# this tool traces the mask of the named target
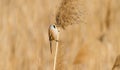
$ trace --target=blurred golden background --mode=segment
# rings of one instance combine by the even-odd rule
[[[50,51],[48,36],[48,29],[49,25],[55,23],[55,13],[57,12],[58,8],[62,1],[60,0],[0,0],[0,70],[53,70],[53,66],[54,54],[52,54],[51,55]],[[84,10],[82,11],[86,14],[81,14],[85,17],[80,19],[84,19],[84,23],[81,23],[69,26],[64,30],[61,30],[60,35],[60,39],[63,43],[59,45],[59,50],[57,60],[57,66],[56,70],[112,70],[112,68],[116,59],[116,58],[120,53],[120,0],[74,0],[82,3],[79,5],[75,5],[78,6],[83,6],[78,9]],[[55,44],[53,44],[53,53],[55,52]],[[67,0],[70,1],[75,1],[73,0]]]

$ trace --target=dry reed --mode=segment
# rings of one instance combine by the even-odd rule
[[[64,29],[69,25],[83,23],[84,19],[83,21],[84,17],[83,18],[85,11],[83,9],[83,4],[84,6],[83,2],[84,4],[83,0],[62,0],[62,4],[61,2],[59,9],[57,10],[56,17],[56,24],[59,28],[60,27]],[[62,66],[64,65],[63,60],[64,56],[63,53],[65,48],[62,47],[62,45],[59,45],[59,47],[58,46],[58,42],[56,45],[56,50],[54,60],[54,70],[61,70],[65,69],[65,65],[63,68]],[[57,60],[57,54],[59,57]],[[59,54],[58,52],[58,48],[59,48]],[[63,44],[61,42],[60,42],[60,44]],[[57,61],[57,64],[56,62]]]

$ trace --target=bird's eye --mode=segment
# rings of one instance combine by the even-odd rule
[[[55,25],[52,26],[55,28]]]

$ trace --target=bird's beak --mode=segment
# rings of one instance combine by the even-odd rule
[[[57,30],[58,28],[58,32],[60,32],[60,28],[58,26]]]
[[[60,30],[57,31],[60,32]]]

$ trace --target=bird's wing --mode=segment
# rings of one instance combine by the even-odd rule
[[[48,33],[49,37],[49,41],[53,40],[52,39],[52,35],[51,30],[49,27]]]

